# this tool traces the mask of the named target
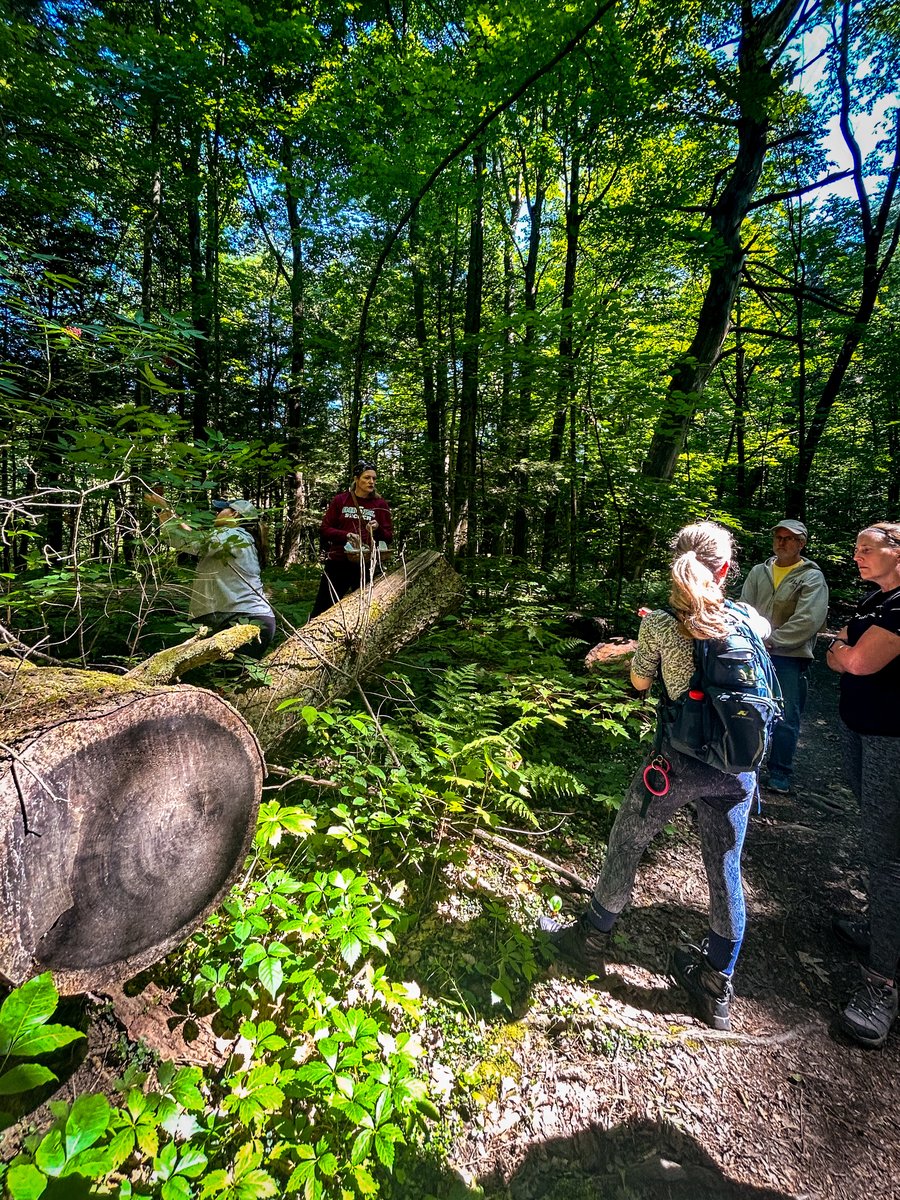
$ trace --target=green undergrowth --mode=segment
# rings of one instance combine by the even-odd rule
[[[276,777],[265,792],[254,849],[239,887],[196,934],[153,973],[177,997],[174,1006],[190,1025],[205,1023],[231,1047],[225,1064],[202,1069],[133,1061],[108,1094],[52,1102],[52,1125],[25,1134],[15,1159],[3,1167],[7,1192],[17,1200],[82,1194],[197,1200],[299,1195],[308,1200],[479,1195],[443,1161],[465,1126],[519,1085],[518,1053],[527,1015],[549,954],[533,932],[538,913],[559,906],[558,883],[534,863],[472,838],[476,829],[516,839],[544,854],[572,852],[604,829],[637,753],[647,716],[619,681],[587,677],[579,665],[587,646],[570,635],[558,611],[535,599],[508,605],[498,617],[472,609],[436,628],[366,685],[368,704],[340,701],[323,710],[297,704],[302,731],[293,778]],[[24,1083],[50,1085],[38,1068]],[[47,1021],[53,1007],[45,990],[41,1012]]]

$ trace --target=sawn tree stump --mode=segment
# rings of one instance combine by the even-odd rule
[[[267,753],[290,754],[297,729],[305,729],[297,707],[279,708],[286,699],[319,706],[352,690],[359,679],[455,606],[462,594],[462,582],[438,553],[427,552],[346,599],[301,629],[262,661],[270,683],[233,696],[233,706],[214,693],[171,682],[191,666],[230,656],[257,631],[239,627],[159,653],[124,676],[0,661],[0,977],[13,984],[51,968],[61,993],[101,990],[154,963],[191,933],[221,900],[242,867],[254,833],[264,770],[258,735]]]
[[[261,751],[252,731],[230,705],[213,693],[186,686],[148,686],[102,672],[35,668],[11,662],[0,670],[0,976],[17,985],[38,971],[51,969],[60,992],[71,994],[124,979],[159,959],[188,936],[216,906],[241,869],[255,830],[264,767]]]

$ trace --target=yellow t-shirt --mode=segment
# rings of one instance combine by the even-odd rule
[[[802,559],[798,562],[786,567],[780,567],[774,563],[772,567],[774,586],[776,591],[784,578],[791,572],[802,564]]]

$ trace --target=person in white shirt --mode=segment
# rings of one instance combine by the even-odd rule
[[[253,649],[260,654],[271,643],[275,632],[275,615],[264,593],[260,572],[264,551],[259,533],[259,510],[245,499],[217,500],[212,502],[216,514],[213,529],[194,529],[187,522],[179,520],[164,497],[157,493],[146,493],[144,502],[157,509],[161,535],[173,548],[198,556],[199,560],[189,603],[189,618],[214,632],[241,623],[252,623],[260,628],[260,639]]]

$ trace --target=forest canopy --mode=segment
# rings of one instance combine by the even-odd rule
[[[218,480],[268,509],[281,565],[316,557],[319,514],[360,451],[375,461],[407,545],[434,545],[460,557],[507,556],[538,569],[569,597],[611,574],[639,575],[656,538],[693,514],[720,516],[741,532],[765,529],[776,512],[805,517],[823,542],[840,545],[864,521],[894,514],[898,502],[897,311],[891,279],[900,223],[896,11],[884,0],[824,5],[802,0],[759,5],[638,3],[537,7],[524,0],[483,6],[189,3],[155,0],[150,6],[14,3],[0,32],[3,420],[4,569],[9,576],[94,562],[128,563],[148,516],[139,509],[140,483],[161,482],[201,510]]]

